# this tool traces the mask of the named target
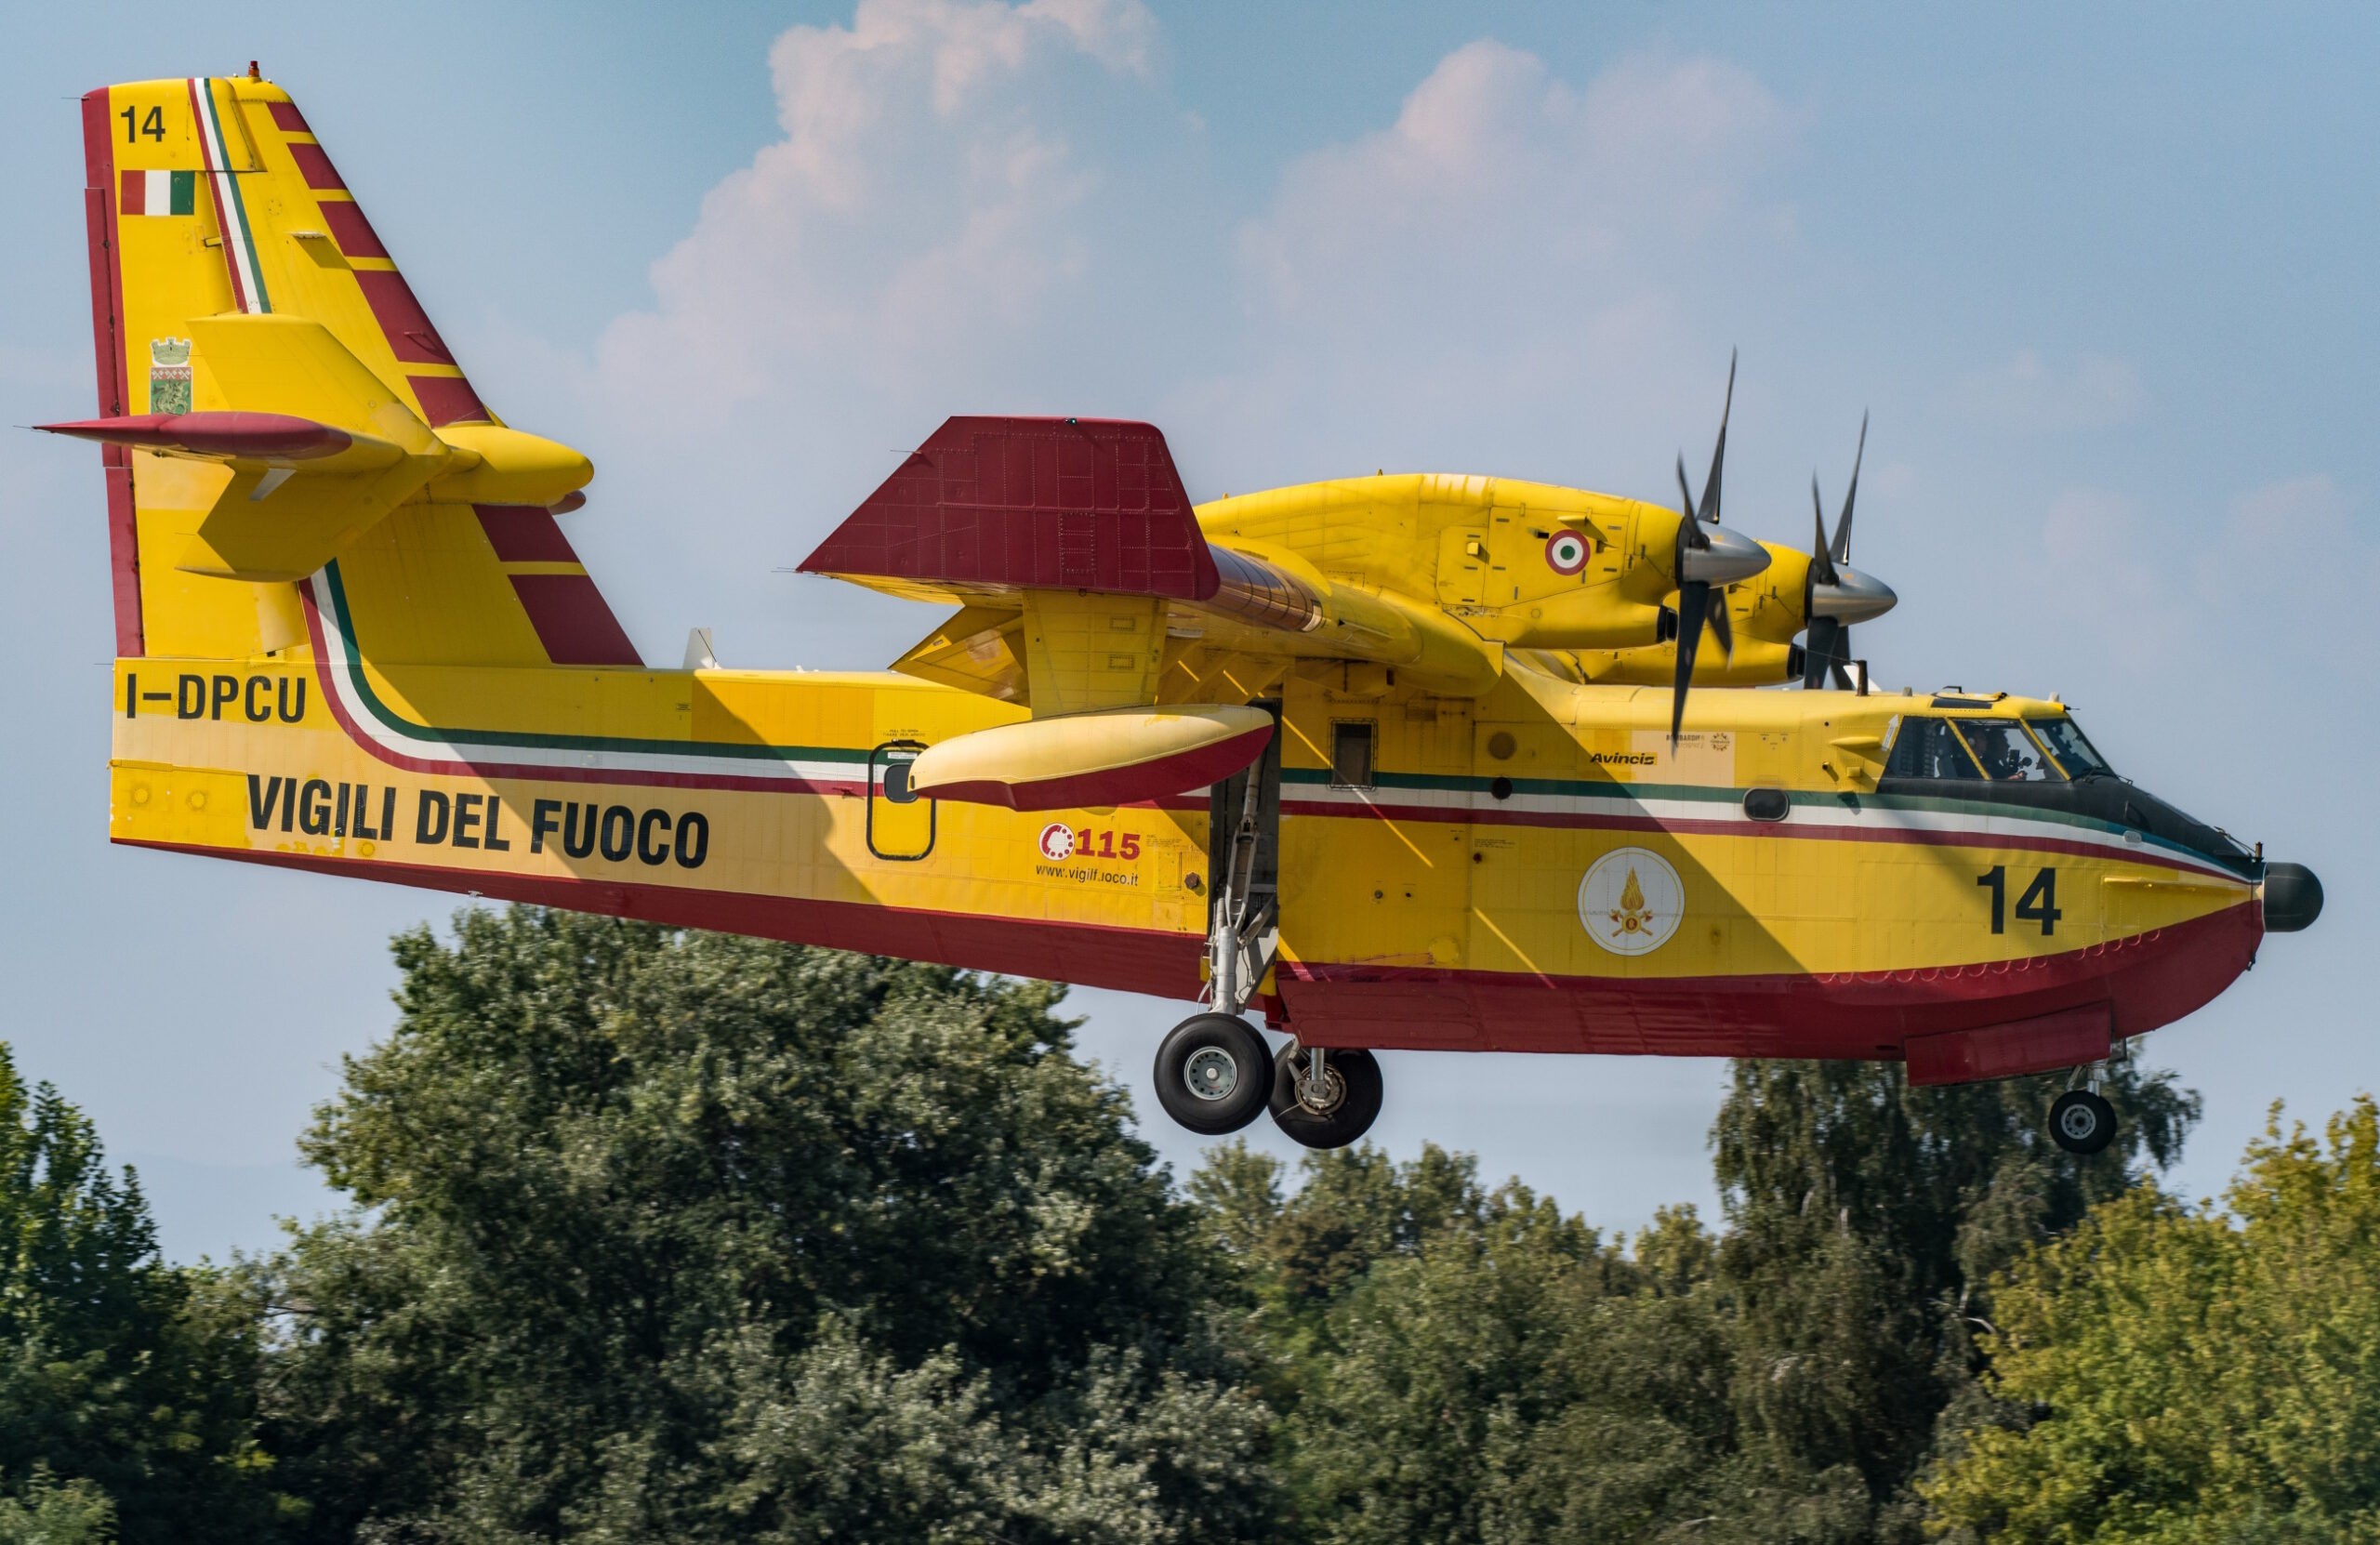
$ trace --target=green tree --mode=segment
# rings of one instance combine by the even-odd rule
[[[398,939],[401,1020],[386,1043],[347,1065],[344,1092],[321,1112],[304,1150],[362,1209],[297,1235],[269,1282],[282,1315],[268,1431],[292,1481],[317,1503],[311,1537],[639,1539],[1221,1539],[1254,1535],[1272,1503],[1260,1457],[1265,1412],[1206,1327],[1217,1261],[1144,1146],[1124,1132],[1125,1099],[1075,1061],[1051,991],[836,952],[522,909],[459,915],[451,948],[421,931]]]
[[[1276,1443],[1292,1486],[1292,1526],[1304,1538],[1333,1542],[1646,1539],[1704,1521],[1729,1483],[1726,1340],[1709,1277],[1713,1246],[1689,1208],[1665,1212],[1629,1256],[1517,1182],[1485,1191],[1472,1158],[1430,1147],[1402,1165],[1369,1145],[1304,1156],[1294,1194],[1285,1195],[1281,1166],[1236,1143],[1215,1150],[1189,1185],[1214,1235],[1241,1269],[1236,1301],[1248,1339],[1270,1351],[1272,1401],[1284,1414]]]
[[[2046,1134],[2043,1113],[2063,1080],[2053,1077],[1947,1088],[1912,1088],[1890,1063],[1739,1061],[1712,1136],[1729,1228],[1718,1246],[1716,1276],[1731,1305],[1736,1409],[1743,1446],[1767,1477],[1775,1538],[1915,1538],[1923,1509],[1908,1486],[1932,1449],[1945,1411],[1954,1424],[1973,1419],[1976,1328],[1989,1319],[1988,1281],[2023,1250],[2075,1225],[2091,1207],[2135,1188],[2149,1165],[2171,1165],[2198,1110],[2197,1097],[2120,1063],[2105,1091],[2124,1118],[2118,1143],[2083,1158],[2059,1151]]]
[[[0,1545],[104,1545],[116,1538],[114,1505],[105,1493],[86,1479],[60,1484],[45,1465],[36,1465],[19,1496],[0,1497]]]
[[[100,1538],[112,1519],[126,1542],[247,1538],[271,1523],[280,1508],[252,1434],[256,1316],[234,1282],[207,1270],[177,1270],[162,1262],[138,1181],[129,1169],[112,1175],[91,1122],[47,1084],[26,1089],[5,1045],[0,1045],[0,1494],[9,1494],[0,1524],[25,1538]]]
[[[2055,1149],[2042,1125],[2055,1079],[1960,1089],[1911,1089],[1889,1065],[1742,1063],[1712,1134],[1731,1228],[1715,1239],[1686,1208],[1666,1211],[1624,1251],[1517,1184],[1487,1192],[1471,1160],[1430,1148],[1404,1166],[1368,1146],[1306,1157],[1292,1193],[1278,1164],[1236,1144],[1217,1149],[1189,1184],[1211,1237],[1239,1269],[1234,1299],[1246,1340],[1269,1350],[1266,1393],[1282,1417],[1276,1441],[1302,1529],[1314,1539],[1857,1541],[1917,1538],[1924,1510],[1908,1485],[1933,1450],[1937,1427],[1990,1406],[1973,1380],[1990,1273],[2175,1156],[2196,1103],[2164,1079],[2119,1069],[2109,1091],[2129,1116],[2124,1145],[2085,1160]]]
[[[2228,1211],[2188,1209],[2145,1189],[2096,1208],[2075,1233],[2023,1255],[1996,1290],[1990,1384],[2004,1403],[2003,1420],[1971,1431],[1923,1486],[1947,1534],[2018,1541],[2157,1545],[2368,1540],[2380,1536],[2380,1112],[2368,1095],[2329,1122],[2325,1142],[2272,1122],[2228,1194]]]

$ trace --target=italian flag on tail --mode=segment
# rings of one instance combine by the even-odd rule
[[[122,172],[119,205],[120,213],[126,216],[188,216],[195,213],[196,173],[192,171],[147,171],[128,170]]]

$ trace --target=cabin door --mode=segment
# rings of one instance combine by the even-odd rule
[[[869,757],[866,839],[870,852],[879,859],[904,861],[922,860],[932,850],[936,833],[935,800],[919,795],[909,784],[910,768],[925,746],[918,742],[899,739],[875,746]]]

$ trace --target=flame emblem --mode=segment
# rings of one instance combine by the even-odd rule
[[[1651,912],[1647,907],[1637,871],[1633,865],[1628,871],[1618,906],[1609,912],[1609,920],[1619,933],[1636,933],[1646,931],[1651,921]]]
[[[1659,853],[1647,848],[1623,847],[1605,853],[1589,868],[1579,887],[1578,913],[1589,936],[1605,950],[1623,956],[1645,955],[1661,947],[1677,932],[1686,910],[1685,888],[1675,866]]]

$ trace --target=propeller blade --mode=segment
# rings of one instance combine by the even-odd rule
[[[1809,570],[1809,584],[1834,584],[1837,578],[1830,552],[1818,479],[1814,472],[1812,486],[1815,529],[1814,541]]]
[[[1737,363],[1737,352],[1731,349],[1729,374],[1723,408],[1722,420],[1714,445],[1713,455],[1698,515],[1699,522],[1716,522],[1720,516],[1723,464]]]
[[[1833,661],[1840,636],[1845,631],[1834,618],[1821,617],[1810,621],[1805,647],[1803,683],[1805,690],[1816,690],[1822,684]]]
[[[1726,658],[1732,660],[1732,627],[1726,589],[1723,586],[1713,593],[1708,612],[1709,626],[1719,642]]]
[[[1704,626],[1711,588],[1707,581],[1684,584],[1680,588],[1678,600],[1679,630],[1676,644],[1676,664],[1673,692],[1672,742],[1674,750],[1678,740],[1684,708],[1700,636]]]
[[[1868,425],[1868,414],[1864,413],[1855,459],[1855,464],[1831,547],[1831,557],[1836,561],[1847,563],[1849,560],[1853,512],[1860,467],[1864,455],[1864,442]]]
[[[1850,628],[1844,625],[1839,628],[1831,655],[1831,669],[1838,686],[1845,691],[1856,690],[1856,683],[1847,667],[1852,657],[1850,647]]]
[[[1678,542],[1681,548],[1707,545],[1707,539],[1699,530],[1695,512],[1696,505],[1684,467],[1682,454],[1677,458],[1676,470],[1684,512],[1680,525]]]

